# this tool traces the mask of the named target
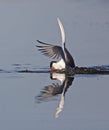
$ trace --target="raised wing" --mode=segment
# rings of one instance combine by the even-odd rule
[[[37,41],[39,44],[40,42],[40,45],[36,45],[36,47],[40,48],[37,50],[42,51],[40,52],[46,56],[50,57],[51,58],[57,58],[57,59],[61,57],[63,57],[63,51],[61,47],[60,46],[56,46],[43,42],[42,42],[38,40]]]
[[[57,17],[58,24],[60,29],[62,41],[62,46],[65,46],[65,33],[64,28],[60,19],[58,18]]]

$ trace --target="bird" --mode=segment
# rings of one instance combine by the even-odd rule
[[[39,44],[40,45],[36,45],[36,46],[41,53],[50,58],[56,59],[59,61],[51,61],[50,64],[50,68],[51,72],[54,72],[55,70],[70,69],[71,69],[75,67],[75,63],[73,58],[70,53],[67,49],[66,46],[66,42],[64,41],[66,41],[64,28],[60,19],[59,18],[58,16],[57,19],[57,20],[61,34],[61,39],[62,39],[61,43],[62,41],[62,46],[55,45],[40,41],[41,40],[37,40],[37,41]]]

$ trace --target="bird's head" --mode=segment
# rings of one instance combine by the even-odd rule
[[[50,66],[51,73],[52,72],[54,72],[55,71],[55,67],[56,61],[51,61]]]

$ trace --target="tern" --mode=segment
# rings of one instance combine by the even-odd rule
[[[52,72],[56,70],[69,69],[71,69],[75,67],[74,59],[73,58],[70,53],[67,49],[65,45],[66,42],[64,41],[66,40],[65,37],[65,33],[64,28],[60,19],[58,18],[57,17],[57,21],[60,29],[62,41],[62,46],[54,45],[43,42],[42,42],[39,40],[36,41],[41,45],[36,45],[37,48],[38,46],[38,50],[42,52],[41,53],[50,58],[56,59],[55,58],[59,60],[57,61],[51,61],[50,66],[50,68]]]

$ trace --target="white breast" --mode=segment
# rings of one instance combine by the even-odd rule
[[[61,60],[55,63],[53,63],[53,67],[56,69],[61,70],[61,69],[65,69],[65,63],[63,59],[61,59]]]

